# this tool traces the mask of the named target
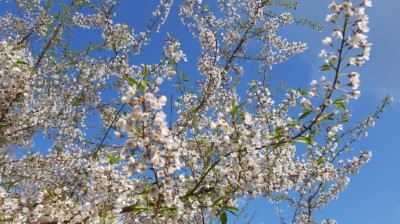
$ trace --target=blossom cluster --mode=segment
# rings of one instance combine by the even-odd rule
[[[34,84],[36,75],[31,71],[32,63],[32,58],[28,52],[24,49],[19,49],[6,41],[1,41],[0,44],[0,117],[1,125],[0,132],[1,136],[0,145],[6,144],[16,144],[21,143],[27,147],[27,141],[31,139],[34,134],[34,130],[28,124],[24,123],[28,121],[31,125],[35,125],[36,122],[34,117],[28,120],[21,120],[21,116],[28,110],[27,113],[33,112],[28,106],[33,98],[31,94],[33,84]]]
[[[367,135],[366,130],[389,102],[387,98],[378,112],[349,128],[350,111],[346,107],[349,102],[359,97],[360,74],[355,69],[369,59],[371,44],[367,42],[368,20],[364,7],[372,5],[370,0],[333,2],[328,6],[333,12],[325,19],[334,26],[332,34],[321,42],[331,50],[322,50],[319,56],[325,59],[320,69],[327,74],[311,82],[309,90],[289,89],[279,96],[266,81],[266,73],[255,78],[246,68],[254,62],[263,72],[308,48],[304,43],[290,42],[278,34],[280,29],[293,23],[296,19],[288,12],[277,14],[270,12],[275,7],[296,8],[288,3],[259,0],[220,0],[210,7],[201,0],[184,0],[178,11],[182,23],[188,27],[200,45],[201,53],[197,60],[197,71],[182,72],[180,64],[188,61],[183,46],[172,34],[168,34],[158,62],[154,64],[134,64],[132,58],[141,54],[144,45],[150,44],[150,35],[158,31],[167,19],[174,1],[160,0],[145,31],[137,31],[133,26],[116,22],[114,11],[119,2],[111,0],[89,1],[72,1],[70,5],[54,8],[43,1],[14,0],[23,13],[20,19],[11,12],[0,17],[0,37],[7,37],[0,45],[0,222],[20,223],[203,223],[217,219],[226,224],[227,212],[237,213],[239,199],[261,197],[278,204],[286,200],[294,211],[292,223],[315,223],[314,212],[339,196],[349,183],[351,175],[355,174],[373,157],[371,152],[363,151],[357,156],[348,156],[353,143]],[[68,35],[84,28],[100,35],[102,43],[92,43],[79,50],[69,48]],[[29,145],[37,132],[43,133],[53,143],[48,153],[26,153],[22,156],[16,156],[14,150]],[[167,95],[174,81],[177,91],[174,98]],[[39,49],[33,43],[37,38],[45,44]],[[187,76],[196,77],[201,77],[196,83],[188,81]],[[328,218],[321,223],[337,223]],[[7,22],[7,18],[14,18],[18,23]],[[60,10],[55,18],[51,10]],[[250,80],[245,86],[242,79]],[[261,46],[255,50],[250,45]]]

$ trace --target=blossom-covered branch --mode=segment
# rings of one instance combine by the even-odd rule
[[[339,195],[349,183],[349,178],[371,159],[372,153],[364,150],[352,158],[345,152],[350,152],[352,144],[367,134],[366,130],[391,101],[387,97],[378,111],[359,123],[351,122],[347,105],[360,97],[360,74],[355,70],[369,59],[371,44],[367,42],[368,22],[365,7],[373,6],[370,0],[332,2],[328,7],[333,11],[326,18],[333,33],[322,41],[328,49],[322,50],[319,56],[324,59],[320,70],[327,75],[312,81],[308,90],[290,89],[282,94],[284,99],[278,102],[278,96],[265,81],[265,77],[254,77],[246,66],[255,66],[264,71],[307,49],[306,43],[289,41],[278,34],[279,29],[299,21],[286,10],[297,7],[296,3],[265,0],[219,0],[213,5],[206,5],[200,0],[186,0],[181,3],[178,14],[198,42],[201,50],[197,60],[197,69],[183,71],[181,65],[188,60],[181,47],[182,43],[171,33],[167,35],[158,60],[153,64],[138,64],[131,58],[139,59],[152,34],[159,31],[168,18],[174,1],[160,0],[150,19],[146,30],[136,33],[135,27],[119,22],[114,11],[124,3],[115,0],[83,1],[71,0],[69,5],[58,5],[52,1],[36,1],[14,0],[0,3],[16,5],[20,13],[10,11],[0,17],[0,209],[0,221],[16,223],[203,223],[217,219],[222,223],[227,223],[227,212],[237,213],[239,198],[265,197],[278,204],[287,200],[294,213],[291,223],[315,223],[314,212]],[[18,157],[14,151],[20,147],[31,147],[38,132],[43,133],[53,144],[48,153],[31,152]],[[91,42],[81,48],[73,45],[71,36],[77,35],[82,28],[100,37],[98,42]],[[177,87],[176,102],[168,102],[167,94],[174,81]],[[278,7],[285,7],[284,13],[271,12]],[[199,77],[196,83],[188,81],[188,77]],[[187,83],[196,85],[190,91]],[[244,84],[243,77],[252,81]],[[336,223],[326,219],[324,223]]]

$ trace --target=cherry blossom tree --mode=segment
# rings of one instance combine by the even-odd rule
[[[361,121],[352,121],[347,105],[359,97],[360,75],[356,69],[369,60],[371,45],[367,40],[368,22],[365,7],[372,6],[371,0],[344,0],[329,4],[332,13],[326,16],[326,26],[333,33],[321,41],[327,48],[320,51],[322,78],[312,81],[308,89],[290,89],[276,93],[268,84],[266,71],[276,65],[307,49],[306,43],[288,41],[277,33],[282,27],[296,23],[320,27],[315,23],[292,16],[289,11],[296,9],[298,3],[278,0],[218,0],[210,6],[200,0],[186,0],[176,3],[171,0],[160,0],[148,23],[146,30],[138,31],[126,24],[113,22],[118,18],[114,11],[124,3],[114,0],[75,0],[65,1],[37,0],[0,0],[1,5],[12,5],[17,8],[0,15],[0,221],[11,223],[207,223],[215,221],[227,223],[227,213],[239,214],[238,199],[264,197],[276,205],[286,201],[292,209],[293,215],[292,223],[315,223],[314,212],[336,198],[348,185],[351,176],[370,160],[372,152],[352,150],[352,144],[367,134],[366,130],[391,100],[387,96],[375,113]],[[154,33],[158,32],[167,19],[173,4],[178,4],[181,21],[192,33],[202,50],[197,61],[197,71],[183,71],[179,65],[188,61],[178,39],[171,33],[167,35],[163,50],[157,57],[160,62],[153,64],[135,64]],[[49,152],[28,152],[21,156],[15,154],[15,149],[32,147],[37,133],[42,133],[53,143]],[[78,49],[70,42],[84,29],[99,37],[100,41],[93,41]],[[252,76],[246,69],[247,65],[258,66],[260,76]],[[188,77],[200,77],[193,89],[186,81]],[[164,91],[176,85],[175,98],[169,97]],[[243,83],[243,76],[252,77],[250,83]],[[248,49],[250,45],[260,46],[256,51]],[[279,93],[285,98],[277,103]],[[322,223],[336,223],[333,219]]]

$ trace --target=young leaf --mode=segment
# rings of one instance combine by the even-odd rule
[[[133,78],[132,78],[128,76],[124,76],[124,79],[130,83],[131,85],[135,85],[137,88],[139,86],[139,82]]]
[[[117,163],[120,157],[121,156],[115,156],[115,157],[109,154],[106,155],[106,156],[108,160],[110,165],[113,165]]]
[[[321,66],[320,71],[329,71],[333,69],[332,66],[333,65],[327,64],[323,64],[325,65]]]
[[[226,224],[227,222],[227,215],[225,211],[222,211],[220,214],[220,220],[221,224]]]
[[[17,60],[15,63],[15,64],[20,65],[28,65],[28,63],[22,60]]]
[[[335,100],[333,104],[337,107],[343,110],[346,110],[344,103],[344,100],[342,99],[338,99],[336,100]]]
[[[317,165],[320,165],[325,162],[326,158],[325,157],[321,157],[319,158],[315,158],[314,161]]]
[[[301,120],[308,116],[311,112],[312,111],[307,111],[303,113],[302,113],[299,118],[299,120]]]

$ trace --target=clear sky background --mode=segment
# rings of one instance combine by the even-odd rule
[[[386,93],[394,97],[394,102],[376,123],[375,127],[369,130],[369,137],[356,144],[355,148],[359,150],[364,148],[372,151],[374,155],[370,163],[365,166],[358,175],[352,177],[349,187],[341,194],[338,200],[334,200],[317,215],[321,218],[334,218],[341,224],[400,224],[400,151],[399,147],[400,105],[400,22],[399,18],[400,0],[374,0],[372,8],[367,8],[367,13],[370,17],[370,25],[369,42],[373,43],[371,58],[359,71],[361,75],[361,98],[348,106],[353,112],[353,118],[357,120],[364,118],[374,111]],[[317,55],[323,46],[321,40],[331,32],[328,26],[325,32],[320,33],[305,27],[294,27],[284,30],[280,33],[291,40],[300,40],[308,43],[309,50],[280,65],[275,66],[271,72],[277,83],[286,79],[288,87],[308,87],[308,83],[322,75],[319,71],[322,61]],[[179,0],[176,0],[168,21],[162,28],[160,33],[152,36],[153,40],[150,45],[144,48],[144,54],[133,61],[136,64],[143,63],[155,63],[159,60],[162,49],[163,40],[167,32],[174,34],[182,43],[182,48],[187,55],[189,61],[182,68],[186,71],[196,71],[195,67],[200,50],[197,41],[193,39],[187,29],[180,24],[177,14]],[[122,7],[118,8],[119,21],[135,26],[135,30],[139,32],[145,29],[146,19],[150,17],[157,0],[121,0]],[[300,0],[300,7],[293,14],[322,22],[329,11],[327,6],[332,0]],[[254,200],[246,211],[250,214],[256,212],[252,223],[259,223],[270,224],[279,222],[274,207],[268,205],[266,200]],[[6,3],[0,2],[0,13],[3,13],[1,5]],[[46,145],[43,141],[42,147]]]

